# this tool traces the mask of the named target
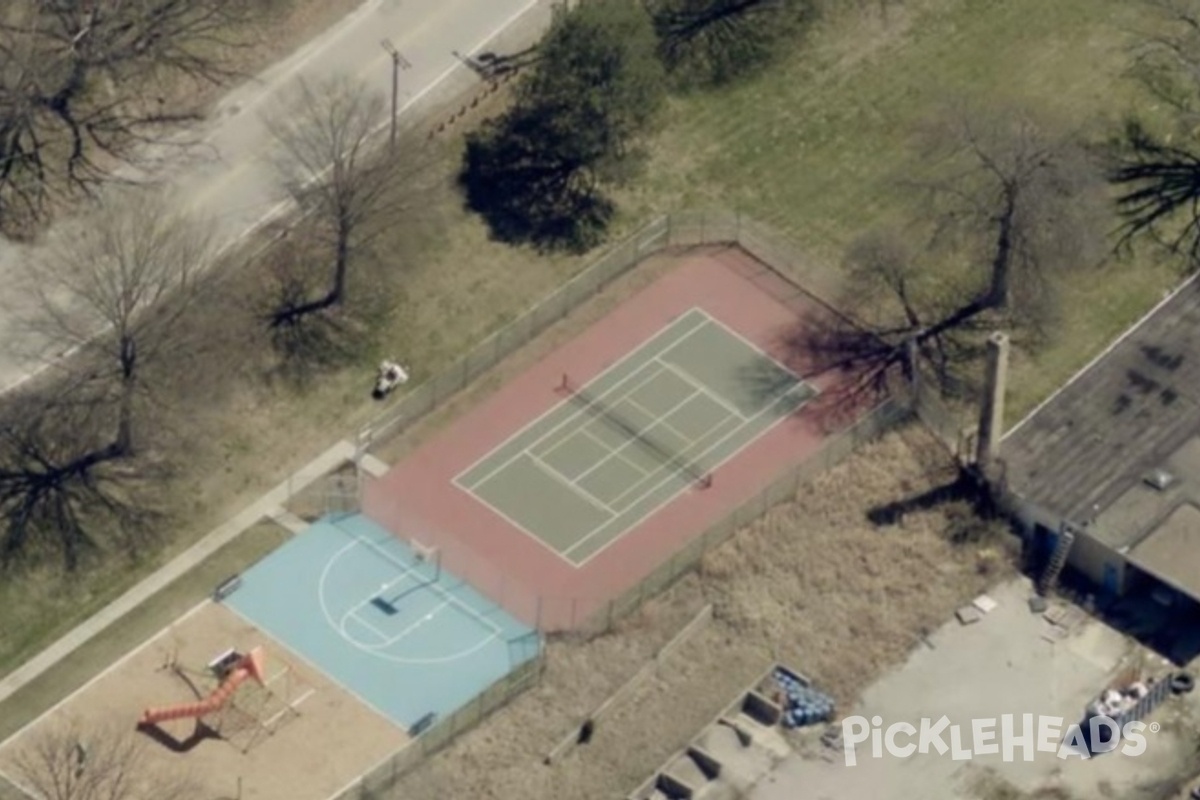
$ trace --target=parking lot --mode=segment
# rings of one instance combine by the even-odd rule
[[[1124,669],[1137,664],[1149,675],[1166,676],[1172,667],[1116,631],[1079,613],[1076,621],[1062,626],[1064,638],[1052,642],[1043,636],[1055,626],[1028,608],[1031,586],[1023,577],[988,593],[997,606],[970,625],[951,620],[914,651],[906,663],[868,689],[858,707],[844,713],[879,719],[882,728],[904,721],[919,729],[923,718],[935,722],[944,715],[961,728],[963,751],[972,749],[972,720],[1016,715],[1018,733],[1022,714],[1063,718],[1063,728],[1081,720],[1086,705]],[[1011,762],[999,754],[954,758],[952,751],[941,755],[933,747],[905,758],[883,753],[873,758],[870,739],[855,748],[856,765],[848,766],[844,749],[825,747],[815,740],[800,748],[754,789],[752,800],[852,800],[867,796],[877,800],[942,799],[1016,800],[1052,789],[1060,800],[1102,797],[1142,800],[1174,796],[1168,787],[1196,769],[1197,730],[1200,706],[1195,694],[1171,698],[1147,719],[1144,753],[1132,755],[1116,751],[1086,759],[1038,751],[1026,762],[1020,748]],[[940,737],[950,744],[949,732]]]

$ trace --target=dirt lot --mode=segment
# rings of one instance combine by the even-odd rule
[[[143,708],[193,702],[216,686],[204,673],[208,662],[231,647],[243,652],[261,644],[266,651],[267,692],[253,684],[240,688],[233,702],[245,712],[211,716],[205,721],[221,730],[222,739],[193,737],[196,727],[188,719],[169,722],[142,738],[146,771],[185,777],[197,786],[193,796],[202,798],[239,797],[249,800],[324,800],[407,741],[407,735],[316,671],[292,658],[284,648],[219,604],[205,603],[137,650],[29,728],[0,746],[0,769],[16,779],[13,759],[40,736],[76,727],[85,731],[103,731],[109,725],[132,730]],[[192,685],[166,666],[173,657]]]
[[[961,727],[963,747],[972,749],[971,720],[997,718],[1004,714],[1060,717],[1063,727],[1080,721],[1087,703],[1129,666],[1144,670],[1143,675],[1161,678],[1171,673],[1169,665],[1113,629],[1080,614],[1065,639],[1052,643],[1041,637],[1051,627],[1044,617],[1030,612],[1026,602],[1033,590],[1027,578],[1019,578],[988,591],[997,607],[971,626],[951,620],[929,637],[930,646],[916,648],[905,664],[870,687],[851,714],[882,718],[882,727],[904,721],[919,727],[922,718],[936,720],[944,715]],[[869,742],[855,747],[855,766],[847,766],[843,751],[826,751],[817,744],[788,759],[756,789],[751,800],[791,800],[801,794],[813,800],[870,797],[880,800],[905,800],[918,796],[932,800],[988,800],[1114,798],[1125,800],[1163,800],[1174,796],[1179,776],[1195,772],[1200,741],[1200,703],[1193,696],[1171,699],[1149,716],[1145,752],[1134,755],[1118,751],[1090,758],[1059,758],[1057,753],[1036,752],[1032,761],[1006,761],[1001,753],[954,761],[950,754],[916,753],[906,759],[872,756]]]
[[[794,665],[849,705],[877,675],[906,656],[923,630],[935,627],[957,606],[1008,571],[1001,546],[951,545],[946,532],[953,526],[946,508],[911,514],[896,526],[881,529],[866,521],[868,509],[939,484],[951,474],[942,449],[921,429],[909,427],[867,447],[709,554],[700,573],[687,577],[612,633],[585,643],[566,641],[551,642],[542,683],[404,778],[389,796],[416,800],[465,797],[535,800],[542,798],[611,798],[631,791],[759,675],[772,658]],[[624,682],[704,604],[714,604],[714,621],[674,653],[654,676],[602,720],[591,741],[548,768],[542,763],[546,753]]]

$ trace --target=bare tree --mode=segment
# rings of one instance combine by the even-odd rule
[[[1193,130],[1198,120],[1200,91],[1200,4],[1193,0],[1141,0],[1140,5],[1145,12],[1141,17],[1140,30],[1135,31],[1130,72],[1154,97],[1177,110],[1181,116],[1181,122]]]
[[[114,179],[122,165],[143,163],[152,150],[146,144],[164,141],[184,123],[200,118],[202,108],[175,98],[188,95],[171,82],[216,83],[231,75],[215,55],[223,48],[247,43],[241,40],[258,5],[252,0],[136,0],[132,2],[42,2],[38,0],[12,0],[0,5],[0,229],[16,230],[47,215],[50,201],[59,192],[91,192],[100,184]]]
[[[399,210],[400,187],[423,162],[410,137],[400,149],[401,155],[390,160],[371,150],[372,137],[387,121],[383,96],[368,92],[363,85],[346,78],[335,78],[315,85],[301,80],[292,95],[263,119],[280,148],[276,162],[283,187],[315,225],[330,249],[327,287],[315,296],[297,292],[294,285],[270,317],[272,328],[294,324],[313,314],[345,303],[350,270],[360,254],[383,229],[385,214]]]
[[[653,18],[659,41],[659,51],[664,64],[675,77],[685,84],[698,85],[720,84],[763,66],[786,45],[796,43],[797,35],[814,14],[814,3],[809,0],[643,0]]]
[[[1117,205],[1123,218],[1119,246],[1128,247],[1143,233],[1187,256],[1189,270],[1200,264],[1200,148],[1195,137],[1200,120],[1200,4],[1194,0],[1142,0],[1144,28],[1136,32],[1131,71],[1153,97],[1175,112],[1169,122],[1151,127],[1136,119],[1129,120],[1111,151],[1112,159],[1109,178],[1119,190]]]
[[[199,796],[200,792],[189,776],[166,770],[148,760],[147,743],[127,728],[114,725],[86,726],[73,720],[44,728],[33,734],[30,743],[16,753],[13,778],[44,800],[186,800]]]
[[[160,382],[187,380],[189,355],[198,344],[187,316],[204,300],[210,279],[202,274],[213,257],[210,228],[176,213],[163,194],[131,190],[119,193],[88,226],[60,230],[63,235],[30,260],[17,288],[10,296],[21,323],[17,343],[42,356],[53,355],[56,369],[39,377],[28,389],[7,398],[0,410],[0,514],[4,517],[3,561],[51,550],[61,555],[70,570],[78,566],[83,555],[108,541],[128,552],[136,551],[147,535],[147,522],[157,517],[144,489],[163,477],[165,467],[151,458],[141,458]]]
[[[65,232],[43,253],[32,258],[16,295],[18,315],[26,331],[25,342],[47,353],[78,352],[97,377],[111,379],[116,395],[117,417],[110,455],[120,457],[135,455],[134,415],[136,400],[147,387],[144,376],[148,366],[173,360],[182,363],[192,342],[180,320],[195,307],[207,286],[203,273],[211,266],[215,253],[211,225],[171,210],[175,205],[163,193],[132,189],[115,194],[87,224]]]
[[[871,232],[849,249],[850,275],[847,306],[857,314],[856,322],[805,330],[798,334],[797,347],[818,356],[818,370],[836,367],[856,372],[858,388],[882,389],[897,370],[910,377],[927,372],[946,390],[962,389],[962,368],[979,352],[978,329],[999,323],[1042,334],[1054,320],[1056,288],[1065,271],[1094,265],[1103,257],[1102,234],[1105,214],[1096,174],[1080,150],[1068,140],[1049,136],[1022,114],[988,115],[958,111],[928,132],[923,155],[933,165],[933,179],[909,186],[933,213],[918,227],[932,232],[927,245],[919,249],[908,246],[908,236],[895,231]],[[953,262],[966,263],[965,270],[946,271]]]
[[[22,562],[39,563],[58,558],[69,572],[79,568],[88,556],[110,548],[135,556],[151,538],[161,518],[148,490],[166,478],[165,468],[146,460],[121,459],[112,440],[112,392],[84,379],[57,381],[54,387],[7,396],[0,410],[0,534],[0,564],[6,567]]]

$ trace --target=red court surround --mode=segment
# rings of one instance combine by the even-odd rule
[[[783,342],[803,314],[824,314],[824,309],[735,247],[685,256],[679,266],[501,388],[403,460],[381,478],[366,483],[363,512],[391,530],[441,548],[443,569],[465,580],[520,619],[545,631],[569,630],[643,578],[730,511],[759,492],[784,469],[818,450],[829,423],[818,424],[812,409],[782,420],[714,472],[711,488],[684,492],[577,568],[453,484],[454,477],[564,398],[557,390],[565,373],[580,386],[639,346],[689,308],[699,307],[782,362],[796,363]],[[827,390],[836,377],[824,376],[810,382]],[[838,428],[853,422],[848,414]]]

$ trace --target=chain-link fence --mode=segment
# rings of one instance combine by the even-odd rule
[[[829,305],[837,284],[836,272],[818,267],[800,255],[797,248],[764,226],[738,213],[695,211],[661,216],[636,231],[513,321],[495,331],[441,373],[416,386],[395,405],[358,431],[359,448],[365,452],[394,438],[494,366],[629,271],[648,256],[668,248],[723,244],[740,246],[770,269],[793,294],[803,294]]]
[[[410,742],[375,766],[352,784],[328,800],[380,800],[407,773],[431,755],[450,744],[463,733],[473,728],[489,715],[538,682],[544,668],[544,658],[536,633],[510,643],[510,650],[515,650],[513,655],[526,654],[523,662],[505,677],[494,683],[465,706],[418,732]]]
[[[828,305],[836,290],[837,275],[806,260],[796,247],[762,225],[739,214],[718,211],[683,213],[659,217],[632,234],[520,317],[491,334],[442,373],[417,386],[393,408],[358,432],[360,453],[391,440],[461,390],[649,256],[664,249],[711,245],[739,245],[762,264],[762,274],[754,277],[760,286],[784,303],[794,299],[809,304],[815,299]],[[819,452],[781,475],[772,484],[723,518],[619,597],[547,596],[509,579],[506,572],[456,538],[429,525],[425,533],[441,551],[444,566],[509,612],[543,632],[596,632],[605,630],[694,567],[708,550],[729,538],[735,530],[762,515],[767,509],[794,496],[799,487],[813,476],[844,459],[857,445],[874,437],[907,412],[908,402],[886,402],[845,431],[827,440]]]
[[[793,499],[801,488],[818,475],[844,460],[859,446],[876,438],[910,414],[903,404],[886,401],[839,434],[826,440],[820,450],[788,469],[757,494],[732,510],[622,595],[612,599],[587,602],[581,598],[542,598],[541,607],[547,630],[562,629],[592,635],[610,630],[616,622],[639,608],[644,602],[660,593],[697,566],[706,553],[731,538],[735,532],[761,517],[772,508]],[[560,628],[548,623],[567,623]]]

